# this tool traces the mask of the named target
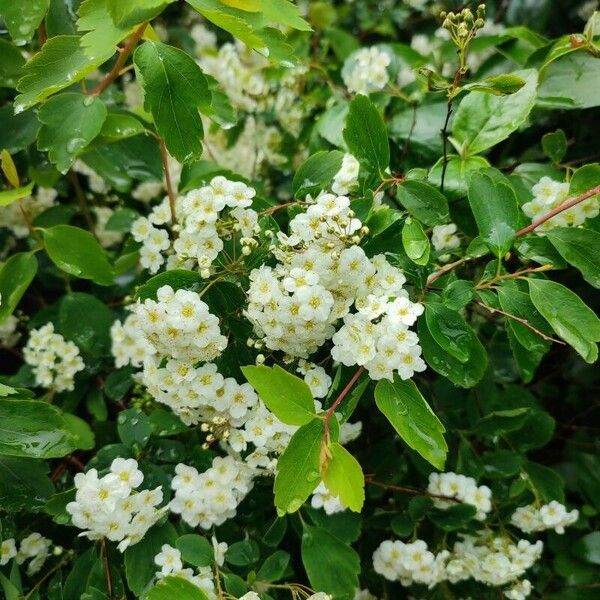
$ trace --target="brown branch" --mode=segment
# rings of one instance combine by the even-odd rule
[[[461,265],[466,262],[470,258],[464,257],[451,263],[445,265],[437,271],[429,275],[427,279],[425,288],[424,292],[438,279],[455,268]]]
[[[355,373],[340,393],[326,413],[324,421],[324,437],[327,442],[329,440],[330,432],[330,428],[329,426],[330,420],[336,409],[350,391],[365,369],[362,365]]]
[[[474,301],[477,305],[481,306],[487,310],[492,314],[497,313],[516,321],[520,323],[538,335],[545,340],[563,345],[566,343],[561,340],[556,339],[543,333],[532,325],[525,319],[496,308],[490,306],[480,301]]]
[[[594,187],[582,194],[563,203],[545,215],[535,220],[528,226],[516,232],[516,237],[519,238],[531,232],[544,223],[564,211],[595,195],[600,193],[600,185]]]
[[[369,475],[365,475],[365,482],[389,491],[393,491],[413,495],[424,496],[458,503],[462,502],[455,497],[436,494],[416,488],[408,486],[401,486],[388,484],[374,480]]]
[[[168,161],[168,155],[166,146],[163,137],[157,137],[160,145],[161,155],[167,192],[171,214],[171,221],[173,229],[177,223],[176,212],[176,195],[173,188]],[[175,230],[172,231],[175,235]]]
[[[119,50],[119,55],[110,71],[104,78],[95,88],[88,92],[88,95],[97,96],[101,94],[119,75],[131,53],[143,35],[148,23],[149,22],[144,22],[138,27],[130,37],[125,46]]]
[[[40,47],[44,45],[47,40],[47,34],[45,24],[43,20],[38,27],[37,31],[38,33],[38,39]]]
[[[508,280],[517,279],[528,273],[535,273],[542,272],[553,269],[553,265],[548,264],[537,267],[527,268],[514,273],[510,273],[503,275],[498,275],[489,281],[484,283],[480,283],[476,285],[476,289],[488,289],[493,287],[497,283],[501,281]]]

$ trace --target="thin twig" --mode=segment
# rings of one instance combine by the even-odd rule
[[[165,181],[171,214],[171,222],[173,227],[177,224],[176,212],[176,195],[173,189],[168,161],[168,155],[165,143],[163,137],[158,137],[160,147],[164,173]]]
[[[326,413],[324,421],[324,437],[327,442],[330,436],[330,428],[329,426],[330,420],[336,409],[350,391],[365,369],[362,365],[355,373],[340,393]]]
[[[82,189],[77,175],[75,171],[71,170],[69,173],[69,178],[75,191],[75,195],[79,205],[82,214],[91,233],[96,237],[95,225],[86,201],[85,195]]]
[[[45,24],[43,20],[38,27],[37,31],[38,33],[38,39],[40,47],[44,45],[47,39],[47,34]]]
[[[441,176],[440,190],[443,194],[448,161],[448,127],[452,111],[452,105],[453,99],[449,98],[447,102],[447,110],[444,124],[441,130],[441,132],[443,143],[443,160]]]
[[[538,273],[553,269],[553,265],[547,264],[537,267],[527,268],[513,273],[509,273],[502,275],[497,275],[489,281],[477,284],[475,289],[489,289],[495,286],[495,284],[501,281],[516,279],[520,278],[529,273]]]
[[[119,54],[112,68],[104,78],[95,88],[88,92],[88,95],[97,96],[101,94],[119,75],[131,53],[143,35],[148,23],[149,22],[144,22],[133,33],[124,47],[120,49]]]
[[[584,193],[572,199],[568,200],[545,215],[535,220],[528,226],[519,230],[516,234],[517,239],[529,233],[550,219],[564,211],[595,195],[600,193],[600,185],[597,185]]]
[[[408,486],[401,486],[388,484],[374,480],[367,475],[365,478],[366,483],[391,491],[414,495],[423,496],[459,503],[461,501],[454,497],[436,494],[416,488]]]
[[[538,335],[545,340],[563,345],[566,343],[561,340],[556,339],[543,333],[532,325],[525,319],[496,308],[490,306],[480,301],[474,301],[477,305],[481,306],[487,310],[492,314],[497,313],[516,321],[520,323]]]
[[[429,275],[427,279],[425,288],[424,292],[438,279],[447,273],[466,262],[470,258],[464,257],[451,263],[446,264],[437,271]]]
[[[101,553],[103,562],[106,581],[107,589],[107,593],[109,600],[113,600],[113,590],[114,588],[113,583],[108,554],[108,550],[106,538],[102,538],[101,543]]]

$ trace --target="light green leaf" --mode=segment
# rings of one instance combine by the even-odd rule
[[[320,461],[321,445],[324,432],[324,425],[323,420],[315,418],[295,432],[283,454],[279,457],[277,465],[277,472],[274,485],[275,505],[279,514],[292,513],[299,509],[320,482]]]
[[[77,432],[73,422],[68,422],[65,415],[57,408],[50,405],[46,402],[34,400],[18,400],[0,399],[0,455],[35,458],[56,458],[64,456],[79,448],[89,448],[88,442],[92,434],[87,424],[80,420],[76,426],[82,429]],[[84,433],[85,439],[81,438],[80,432]]]
[[[443,470],[448,449],[444,436],[445,428],[433,412],[415,384],[412,380],[403,381],[396,377],[393,383],[385,379],[379,381],[375,389],[375,401],[379,409],[386,417],[403,440],[436,468]]]
[[[473,336],[468,362],[462,363],[442,348],[434,339],[427,326],[426,319],[421,318],[418,322],[419,339],[423,350],[423,356],[428,365],[434,370],[450,380],[456,385],[467,388],[473,387],[484,375],[487,365],[487,355],[485,349],[477,337]]]
[[[31,182],[25,186],[1,191],[0,192],[0,207],[9,205],[16,201],[26,197],[30,195],[35,183]]]
[[[269,22],[285,25],[291,28],[302,31],[311,31],[312,29],[309,23],[301,17],[300,11],[297,5],[291,0],[259,0],[259,9]]]
[[[429,239],[425,233],[420,223],[415,219],[408,217],[405,222],[402,231],[402,241],[404,249],[408,257],[415,263],[423,266],[429,262],[430,248],[430,244]]]
[[[93,236],[86,230],[68,225],[59,225],[43,230],[44,243],[48,255],[58,268],[74,276],[84,279],[90,279],[101,285],[111,285],[113,281],[113,271],[104,250]]]
[[[472,173],[490,166],[489,162],[484,158],[480,156],[474,156],[463,158],[451,154],[448,158],[444,181],[444,194],[451,200],[456,200],[466,196],[468,183]],[[428,179],[430,183],[438,187],[441,187],[441,176],[443,168],[443,156],[434,164],[429,173]]]
[[[75,159],[100,132],[107,114],[106,105],[97,97],[91,97],[76,93],[62,93],[48,100],[39,110],[38,117],[42,125],[38,133],[38,149],[48,151],[49,158],[56,166],[58,170],[64,173],[71,167]]]
[[[475,345],[475,335],[472,329],[465,321],[458,311],[451,309],[438,302],[428,302],[425,306],[425,316],[428,328],[435,341],[447,352],[462,363],[467,362],[471,354],[472,349]]]
[[[545,235],[565,260],[579,270],[588,283],[595,287],[600,289],[600,233],[594,230],[571,227],[549,229]]]
[[[349,150],[361,164],[365,164],[378,175],[382,176],[389,165],[390,157],[389,143],[385,124],[379,110],[367,96],[358,95],[350,102],[343,132],[343,136]]]
[[[574,348],[587,363],[594,363],[598,357],[598,348],[596,342],[600,341],[600,320],[592,310],[572,291],[558,283],[549,280],[529,278],[528,282],[532,301],[535,307],[548,322],[556,333],[560,337]]]
[[[446,223],[449,219],[449,213],[448,202],[445,196],[434,187],[424,182],[412,180],[406,180],[398,186],[396,196],[398,200],[410,214],[426,225],[433,226]]]
[[[25,63],[25,59],[18,48],[6,40],[0,38],[0,88],[4,87],[9,88],[14,88],[22,72],[22,68]]]
[[[197,567],[206,567],[212,565],[214,558],[214,550],[212,545],[206,538],[196,534],[187,534],[178,538],[176,544],[177,549],[181,552],[182,558],[185,562]]]
[[[517,92],[507,96],[497,96],[476,92],[470,92],[461,102],[454,116],[452,127],[452,134],[453,142],[459,147],[461,156],[470,156],[480,153],[504,140],[522,124],[528,116],[535,103],[537,84],[537,71],[532,69],[515,72],[513,75],[522,78],[527,83]]]
[[[170,575],[162,579],[144,595],[144,600],[208,600],[208,596],[200,588],[183,577]]]
[[[23,76],[17,84],[17,90],[22,93],[15,99],[15,112],[22,112],[56,92],[70,86],[90,74],[101,64],[110,58],[110,54],[101,55],[92,57],[88,56],[80,45],[80,37],[72,35],[59,35],[49,39],[40,50],[23,66]]]
[[[283,422],[290,425],[304,425],[312,421],[315,416],[314,400],[309,387],[304,381],[278,366],[270,367],[261,364],[260,366],[248,366],[242,367],[242,371],[247,380],[254,388],[266,406]]]
[[[517,75],[511,74],[502,74],[481,79],[481,81],[464,84],[461,89],[465,91],[476,91],[501,96],[513,94],[519,91],[525,84],[525,80]]]
[[[86,54],[91,57],[114,54],[118,44],[132,31],[132,27],[119,27],[114,24],[109,14],[106,0],[84,0],[78,10],[77,30],[82,33],[87,32],[81,37],[80,44]],[[133,2],[121,2],[121,6],[130,6]]]
[[[20,252],[12,255],[0,268],[0,323],[13,313],[18,304],[37,272],[38,263],[34,253],[28,252]]]
[[[323,528],[304,525],[302,538],[301,551],[302,560],[312,588],[330,594],[334,598],[342,600],[351,600],[354,596],[355,591],[359,586],[360,560],[358,554],[348,545]]]
[[[569,196],[574,197],[578,196],[599,185],[600,185],[600,165],[597,163],[591,163],[583,166],[576,170],[571,177],[569,189]]]
[[[12,38],[17,45],[22,45],[29,41],[44,17],[49,7],[49,0],[27,0],[26,6],[19,2],[14,2],[10,0],[0,0],[0,16],[2,16]]]
[[[343,505],[356,512],[360,512],[365,499],[364,484],[365,486],[364,476],[360,464],[343,446],[336,442],[332,442],[328,447],[329,457],[321,474],[324,483],[331,494],[338,497]]]
[[[211,96],[206,80],[200,69],[191,56],[176,48],[159,42],[145,42],[135,51],[134,60],[138,74],[143,85],[145,96],[145,109],[152,113],[159,134],[164,138],[167,148],[172,156],[181,162],[200,159],[202,152],[203,127],[199,112],[204,106],[210,106]]]
[[[542,138],[542,148],[545,154],[555,163],[559,163],[565,156],[567,149],[567,139],[565,133],[561,128],[553,132],[545,134]]]
[[[121,0],[105,0],[106,6],[114,24],[118,27],[131,27],[144,21],[150,21],[162,12],[167,5],[176,0],[128,0],[124,2]]]
[[[28,510],[35,510],[42,507],[54,492],[54,486],[48,476],[49,467],[43,460],[0,455],[0,504],[4,511],[16,512],[25,507]]]
[[[509,250],[514,239],[519,217],[519,210],[515,194],[502,175],[498,177],[495,169],[486,169],[472,174],[468,187],[468,196],[470,205],[482,238],[488,246],[497,256],[501,256]]]
[[[308,194],[315,195],[329,187],[336,173],[340,170],[343,158],[343,153],[337,150],[331,151],[320,151],[312,155],[300,165],[293,178],[292,187],[295,197],[302,198]]]

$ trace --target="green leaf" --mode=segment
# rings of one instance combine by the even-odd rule
[[[132,408],[120,412],[117,419],[117,428],[119,437],[124,444],[131,448],[138,446],[142,448],[146,446],[151,436],[151,427],[149,419],[147,415],[137,408]]]
[[[442,293],[442,301],[443,305],[452,310],[460,310],[470,302],[475,297],[475,289],[474,285],[471,281],[459,279],[452,282],[445,287]]]
[[[160,552],[163,544],[175,545],[177,535],[175,529],[171,523],[167,521],[164,525],[152,527],[137,544],[130,546],[125,550],[124,557],[125,573],[128,585],[131,591],[136,597],[140,597],[145,588],[155,578],[156,566],[151,558]],[[180,599],[179,595],[167,596],[167,600]]]
[[[411,217],[407,217],[402,230],[402,243],[407,256],[414,262],[419,265],[425,265],[429,262],[430,248],[430,243],[428,238],[419,222]]]
[[[365,165],[382,177],[389,164],[390,158],[390,151],[385,123],[378,109],[368,97],[362,95],[358,95],[350,102],[343,132],[343,136],[349,150],[361,164]]]
[[[178,538],[176,544],[177,549],[181,552],[182,558],[185,562],[197,567],[206,567],[212,565],[214,558],[214,552],[212,544],[205,538],[197,534],[187,534]]]
[[[198,586],[179,576],[170,575],[162,579],[144,595],[144,600],[208,600],[208,596]]]
[[[502,178],[498,178],[495,170],[487,169],[472,175],[468,185],[468,199],[481,236],[492,252],[500,257],[510,249],[518,225],[519,211],[514,191]]]
[[[261,365],[242,367],[242,371],[247,380],[254,388],[266,406],[284,423],[291,425],[304,425],[310,423],[315,417],[314,399],[309,387],[304,381],[278,366],[270,367]]]
[[[18,48],[6,40],[0,38],[0,88],[4,87],[9,88],[14,88],[22,72],[22,68],[25,63],[25,59]]]
[[[507,450],[495,450],[497,451],[484,453],[482,457],[486,477],[493,479],[503,479],[515,476],[520,470],[522,463],[522,458],[519,453]]]
[[[43,19],[49,6],[49,0],[28,0],[26,7],[19,3],[13,2],[10,0],[0,0],[0,15],[3,19],[14,42],[19,45],[23,45],[30,40],[33,34]]]
[[[80,43],[86,55],[92,57],[102,55],[109,55],[115,52],[117,46],[131,31],[131,27],[118,27],[111,19],[109,14],[106,0],[84,0],[79,7],[78,11],[77,30],[82,33],[87,32],[82,37]],[[132,2],[120,3],[124,6],[129,6]]]
[[[81,421],[80,424],[87,439],[82,439],[78,431],[74,429],[72,421],[67,421],[66,415],[57,408],[43,401],[31,400],[16,400],[0,399],[0,454],[19,457],[42,458],[56,458],[64,456],[79,448],[90,448],[88,443],[91,431],[87,425]]]
[[[444,194],[451,200],[455,200],[463,197],[467,195],[467,187],[472,173],[490,166],[488,161],[484,158],[480,156],[474,156],[463,158],[451,154],[448,158],[444,181]],[[442,156],[434,165],[430,170],[428,178],[429,182],[436,186],[440,187],[444,161]]]
[[[332,495],[339,497],[341,504],[356,512],[360,512],[365,499],[364,484],[365,486],[364,476],[360,464],[346,449],[337,442],[332,442],[328,448],[329,457],[321,474],[324,484]]]
[[[196,62],[183,51],[163,43],[148,41],[137,48],[134,55],[134,62],[145,93],[144,108],[152,114],[158,132],[164,138],[166,146],[172,156],[181,162],[201,159],[203,128],[199,110],[206,106],[210,106],[211,96],[206,79]]]
[[[570,180],[569,193],[569,197],[575,197],[580,195],[594,187],[600,184],[600,164],[595,163],[582,166],[574,172]]]
[[[337,600],[352,600],[355,591],[359,586],[358,574],[360,573],[360,562],[358,554],[347,544],[343,542],[323,528],[304,525],[301,548],[302,561],[312,588],[331,595]]]
[[[22,187],[1,191],[0,192],[0,207],[9,205],[16,201],[26,197],[30,195],[32,191],[34,185],[33,181],[27,185]]]
[[[538,76],[536,70],[530,69],[517,72],[511,75],[521,78],[525,81],[525,85],[517,92],[507,96],[498,96],[476,92],[471,92],[461,101],[453,119],[452,130],[453,143],[461,149],[460,154],[465,157],[478,154],[504,140],[520,126],[527,118],[535,103]]]
[[[17,152],[26,148],[35,141],[40,124],[34,111],[30,111],[14,115],[13,108],[10,104],[0,107],[0,147],[5,149],[12,154]]]
[[[149,21],[153,19],[161,13],[167,5],[176,0],[129,0],[125,3],[120,0],[105,0],[109,12],[115,25],[119,27],[130,27],[144,21]]]
[[[443,425],[433,412],[415,384],[412,380],[403,381],[396,377],[394,382],[383,380],[379,381],[375,389],[375,401],[379,409],[386,417],[403,440],[436,468],[443,470],[448,449],[444,436],[445,429]]]
[[[87,96],[77,93],[63,93],[48,100],[39,110],[38,117],[42,125],[38,133],[38,149],[48,151],[51,162],[55,164],[58,170],[64,173],[71,167],[75,159],[100,132],[107,114],[106,106],[99,98]]]
[[[83,229],[68,225],[59,225],[43,230],[44,243],[48,255],[58,268],[74,276],[84,279],[90,279],[99,284],[107,286],[113,284],[113,271],[104,250],[90,232]]]
[[[434,339],[427,326],[426,319],[421,318],[418,322],[418,333],[423,352],[424,359],[431,368],[450,380],[456,385],[467,388],[473,387],[484,375],[487,365],[487,354],[477,336],[473,336],[468,362],[462,363],[442,348]]]
[[[198,272],[181,269],[174,269],[157,275],[152,277],[137,289],[135,299],[143,301],[149,298],[156,299],[156,292],[163,286],[167,285],[171,286],[173,290],[182,289],[199,292],[207,284]]]
[[[128,138],[142,134],[147,130],[138,119],[131,115],[123,113],[108,113],[100,131],[99,137],[104,141],[110,142]],[[128,209],[119,209],[122,210],[130,210]]]
[[[427,324],[429,331],[436,342],[447,352],[462,363],[467,362],[470,356],[472,348],[475,346],[475,335],[472,329],[457,311],[446,307],[445,305],[435,302],[425,304],[425,315]]]
[[[317,486],[320,480],[320,460],[321,444],[324,431],[324,422],[320,419],[315,419],[301,427],[295,432],[283,454],[279,457],[277,465],[277,472],[274,485],[275,505],[280,516],[287,512],[291,513],[298,510]]]
[[[600,565],[600,531],[594,531],[579,539],[576,543],[573,552],[587,562],[594,564]]]
[[[425,224],[431,226],[443,224],[447,222],[449,218],[449,213],[448,202],[445,196],[434,187],[424,182],[412,180],[405,180],[398,186],[396,196],[398,200],[410,214]]]
[[[259,0],[260,10],[268,20],[274,23],[285,25],[291,28],[302,31],[312,31],[310,24],[302,18],[299,8],[292,0]],[[247,0],[242,0],[239,4],[245,4]]]
[[[529,278],[528,282],[532,301],[535,307],[548,322],[558,336],[574,348],[586,362],[593,363],[598,357],[598,348],[596,342],[600,341],[600,321],[594,312],[574,293],[560,284],[549,280]]]
[[[225,555],[225,560],[230,564],[241,567],[254,564],[260,559],[260,551],[257,543],[249,539],[247,539],[242,541],[236,542],[229,546]]]
[[[54,486],[48,476],[50,467],[43,461],[30,458],[24,458],[0,455],[0,504],[4,511],[16,512],[25,507],[28,510],[36,510],[42,507],[54,492]]]
[[[484,435],[495,436],[510,432],[519,430],[527,419],[530,413],[530,408],[517,408],[505,410],[494,411],[486,415],[477,422],[474,428],[475,432],[480,435]]]
[[[308,194],[315,195],[329,187],[336,173],[340,170],[343,158],[343,153],[334,149],[333,151],[321,151],[316,153],[311,156],[299,167],[294,176],[292,186],[294,196],[298,198],[302,198]]]
[[[59,310],[59,330],[66,339],[72,341],[85,353],[95,356],[110,355],[111,341],[110,328],[114,320],[114,316],[111,310],[101,301],[89,294],[78,292],[72,292],[62,297]]]
[[[502,74],[485,78],[477,82],[468,83],[462,86],[460,90],[469,91],[477,91],[491,94],[501,96],[513,94],[519,91],[526,83],[524,79],[514,74]]]
[[[466,527],[469,523],[474,518],[477,511],[475,506],[468,504],[454,504],[444,509],[435,509],[429,512],[427,516],[435,525],[444,531],[454,531]]]
[[[526,461],[523,467],[531,483],[545,503],[555,500],[561,503],[565,503],[564,492],[564,482],[560,476],[555,470],[540,464],[529,461]]]
[[[595,287],[600,289],[600,232],[588,229],[569,227],[551,229],[546,232],[546,236],[564,259],[579,270],[588,283]]]
[[[266,558],[257,573],[256,577],[257,581],[274,582],[283,578],[284,576],[290,561],[290,554],[282,550],[277,550],[272,554]]]
[[[565,156],[567,149],[567,139],[563,129],[559,129],[554,132],[545,134],[542,138],[542,147],[544,154],[550,158],[555,163],[559,163]]]
[[[18,81],[17,90],[22,93],[15,99],[15,112],[18,113],[31,107],[56,92],[70,86],[90,74],[101,64],[111,56],[109,55],[89,57],[81,47],[79,36],[71,35],[59,35],[49,39],[39,52],[35,53],[23,68],[23,77]]]
[[[12,255],[0,268],[0,323],[13,313],[18,304],[37,272],[38,263],[34,253],[30,252],[20,252]]]

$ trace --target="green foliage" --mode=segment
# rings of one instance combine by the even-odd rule
[[[0,297],[3,301],[0,305],[0,322],[12,314],[35,276],[37,271],[38,265],[37,259],[33,253],[26,252],[13,254],[0,268]]]
[[[206,594],[193,584],[182,577],[178,576],[168,576],[163,579],[144,595],[145,600],[169,600],[175,597],[182,600],[208,600]]]

